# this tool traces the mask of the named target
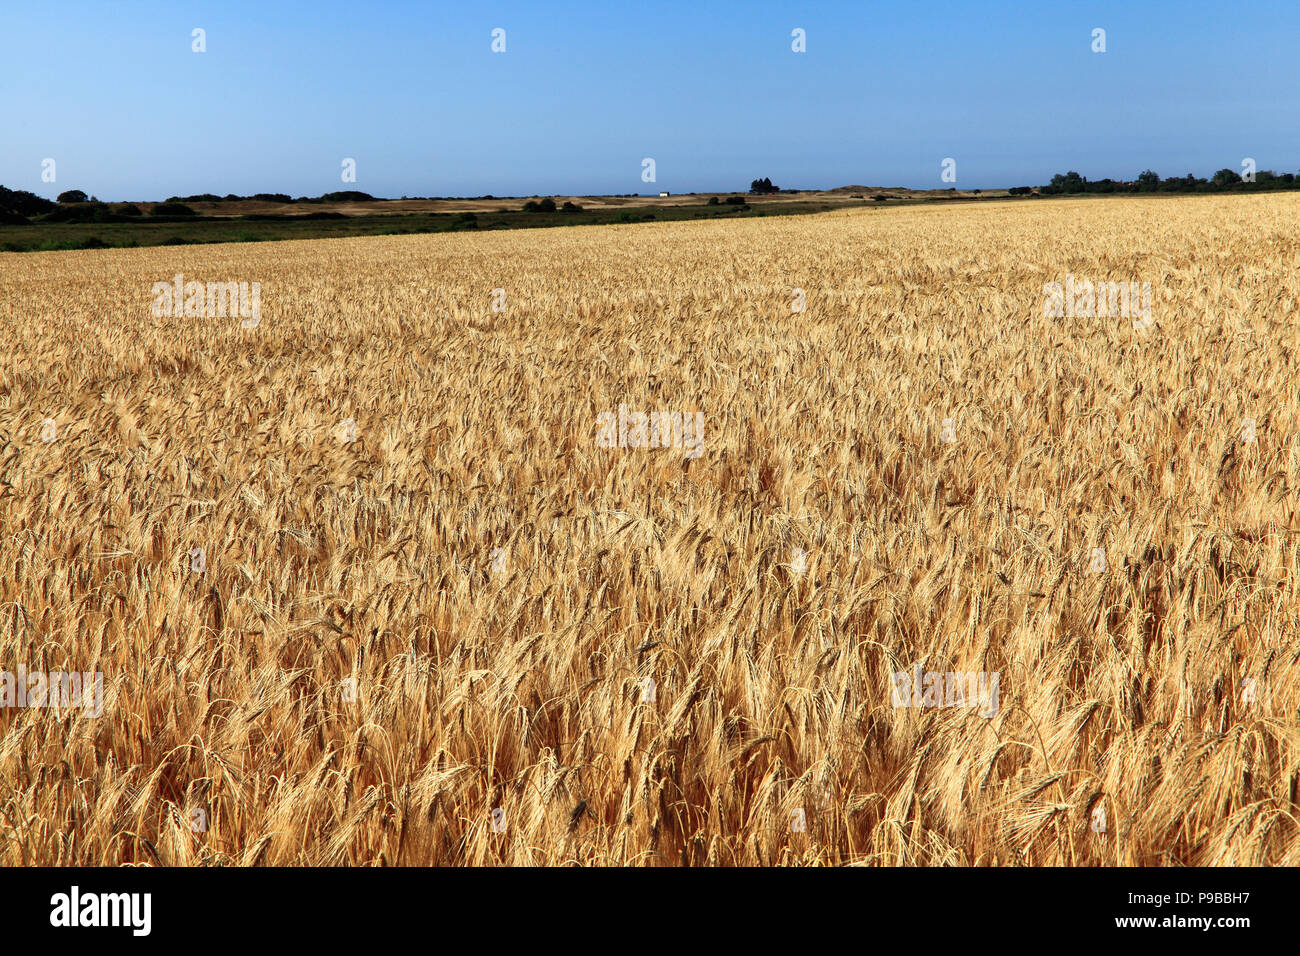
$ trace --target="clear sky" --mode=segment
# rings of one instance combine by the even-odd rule
[[[1240,168],[1244,156],[1277,173],[1300,170],[1300,0],[1173,2],[859,0],[798,4],[745,0],[454,2],[4,0],[0,10],[0,101],[5,119],[0,149],[0,184],[50,197],[76,187],[105,200],[150,200],[175,194],[281,192],[297,196],[354,188],[379,196],[585,194],[742,190],[764,175],[781,187],[824,188],[850,184],[939,188],[942,160],[956,159],[957,187],[978,188],[1045,183],[1056,171],[1129,180],[1147,166],[1164,176]],[[340,179],[343,158],[356,159],[356,184]],[[191,52],[195,27],[206,30],[206,53]],[[1094,28],[1106,30],[1106,53],[1092,52]],[[492,30],[505,29],[505,53],[492,53]],[[806,53],[791,51],[795,28],[806,31]],[[655,159],[656,182],[641,180],[645,157]],[[40,179],[45,158],[55,159],[56,182]]]

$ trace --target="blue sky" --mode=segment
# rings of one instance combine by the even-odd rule
[[[380,196],[584,194],[743,190],[758,176],[784,187],[823,188],[852,184],[939,188],[942,159],[955,158],[958,187],[976,188],[1045,183],[1053,173],[1074,168],[1089,178],[1131,179],[1148,166],[1163,175],[1202,174],[1254,157],[1260,169],[1300,171],[1300,2],[925,2],[630,2],[442,3],[320,0],[310,3],[3,0],[0,99],[6,118],[0,154],[0,184],[49,196],[77,187],[106,200],[149,200],[176,194],[278,192],[300,195],[355,188]],[[344,157],[356,159],[357,183],[340,181]],[[56,183],[41,182],[42,159],[56,160]],[[491,30],[506,30],[506,53],[493,54]],[[1106,53],[1092,53],[1092,30],[1106,29]],[[206,30],[206,53],[191,52],[194,27]],[[656,160],[656,183],[640,179],[644,157]],[[806,31],[806,53],[791,52],[794,28]]]

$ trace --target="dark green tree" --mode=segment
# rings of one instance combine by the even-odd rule
[[[1086,182],[1078,172],[1072,170],[1064,174],[1057,174],[1053,176],[1049,186],[1050,192],[1069,193],[1083,192]]]
[[[8,213],[14,216],[23,217],[49,212],[55,208],[55,204],[47,199],[37,196],[31,192],[20,190],[10,190],[0,185],[0,213]]]

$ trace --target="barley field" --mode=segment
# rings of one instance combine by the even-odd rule
[[[103,674],[102,714],[69,705],[0,707],[0,863],[7,865],[1300,865],[1300,521],[1297,517],[1300,198],[1278,196],[1050,201],[854,210],[789,218],[0,256],[0,669]],[[260,323],[250,329],[237,317],[155,316],[153,285],[184,281],[260,283]],[[1045,314],[1046,286],[1066,279],[1150,283],[1150,317]],[[996,699],[898,700],[899,673],[996,679]],[[664,412],[669,447],[637,447],[637,412]]]

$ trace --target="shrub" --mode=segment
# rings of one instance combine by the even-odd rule
[[[363,192],[355,191],[340,191],[323,194],[318,201],[325,202],[344,202],[367,201],[374,201],[375,197]],[[266,194],[269,195],[279,195],[277,194]]]
[[[163,216],[190,217],[197,215],[193,209],[183,204],[169,201],[154,206],[150,211],[149,215],[159,217]]]
[[[41,217],[41,221],[48,222],[98,222],[111,221],[114,217],[107,205],[102,203],[87,203],[56,206],[52,211]]]

